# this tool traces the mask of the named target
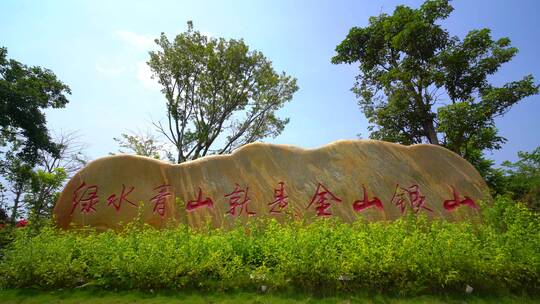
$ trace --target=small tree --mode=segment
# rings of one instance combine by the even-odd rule
[[[383,14],[369,19],[369,25],[363,28],[353,27],[343,42],[336,47],[337,55],[331,59],[334,64],[359,62],[360,72],[353,90],[359,98],[359,104],[370,123],[371,138],[406,144],[427,143],[443,145],[472,162],[486,177],[492,164],[483,158],[482,151],[500,148],[505,139],[498,135],[494,119],[505,114],[511,107],[526,97],[539,92],[531,74],[497,88],[489,83],[488,77],[496,72],[502,64],[511,60],[517,52],[517,48],[511,46],[508,38],[492,39],[489,29],[471,30],[463,40],[452,36],[437,23],[447,18],[453,9],[447,0],[432,0],[415,9],[405,6],[398,6],[391,15]]]
[[[86,162],[86,158],[83,153],[84,146],[78,142],[74,133],[59,135],[53,143],[59,148],[54,154],[40,149],[36,159],[32,163],[18,156],[23,143],[16,141],[12,143],[9,150],[4,154],[3,164],[1,173],[4,177],[7,188],[11,195],[2,197],[3,201],[8,199],[11,203],[11,212],[10,221],[13,225],[20,215],[26,213],[35,221],[50,217],[51,211],[60,190],[67,178],[76,173]]]
[[[130,134],[122,133],[120,137],[113,138],[118,144],[120,146],[119,153],[128,153],[163,160],[169,160],[174,162],[174,158],[164,143],[163,143],[154,135],[147,131],[146,133],[140,132],[136,133],[132,131]]]
[[[261,52],[249,50],[248,46],[241,40],[230,40],[211,38],[193,30],[192,22],[188,22],[188,30],[171,41],[163,34],[155,41],[161,50],[150,53],[149,65],[155,78],[163,87],[162,91],[166,97],[167,121],[164,126],[161,122],[155,123],[158,130],[176,147],[178,163],[212,154],[228,153],[239,146],[270,136],[274,137],[280,134],[289,120],[281,119],[276,115],[276,111],[289,101],[297,90],[296,80],[285,74],[277,74],[272,67],[271,62],[265,58]]]
[[[12,149],[5,152],[4,157],[5,157],[2,161],[3,164],[1,168],[3,176],[7,185],[6,189],[11,193],[12,201],[11,208],[10,223],[14,225],[23,206],[24,202],[24,194],[29,190],[33,172],[33,166],[27,162],[25,162],[23,158],[18,157],[17,153],[22,143],[16,141],[11,144]]]
[[[514,199],[522,201],[528,205],[533,210],[540,211],[540,146],[531,152],[518,152],[519,160],[514,163],[506,161],[501,164],[504,168],[506,179],[505,183],[506,189]]]
[[[24,197],[24,202],[30,218],[34,223],[51,217],[52,210],[64,183],[83,167],[87,162],[87,157],[84,153],[86,145],[80,141],[76,132],[62,133],[54,137],[54,141],[58,148],[59,154],[52,153],[42,150],[37,164],[33,169],[28,189]]]
[[[51,218],[52,210],[57,200],[64,182],[67,177],[66,171],[62,168],[54,168],[51,173],[41,169],[39,169],[33,172],[30,181],[30,185],[26,194],[25,195],[24,200],[29,217],[34,224],[45,219]]]

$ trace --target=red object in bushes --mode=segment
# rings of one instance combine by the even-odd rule
[[[18,228],[27,226],[28,222],[26,219],[25,219],[18,221],[15,226],[16,227]]]

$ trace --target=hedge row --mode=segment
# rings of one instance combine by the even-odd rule
[[[410,216],[394,222],[367,223],[359,221],[350,225],[331,220],[321,220],[308,224],[297,222],[281,224],[271,220],[253,222],[229,231],[210,229],[195,231],[182,227],[158,231],[148,227],[136,228],[132,227],[121,233],[65,232],[46,227],[36,234],[29,228],[18,229],[12,243],[2,252],[3,256],[0,262],[0,288],[30,288],[49,289],[93,286],[108,289],[199,289],[217,290],[240,289],[251,290],[265,286],[270,289],[301,289],[305,291],[390,292],[408,295],[446,291],[463,291],[468,284],[476,290],[494,293],[519,292],[536,293],[540,292],[540,217],[522,206],[503,198],[498,198],[491,208],[484,207],[483,224],[451,223],[443,221],[429,221],[422,217]]]

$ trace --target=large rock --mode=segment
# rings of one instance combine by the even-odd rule
[[[138,216],[145,222],[160,228],[170,222],[182,222],[194,227],[210,222],[215,226],[230,226],[251,216],[262,217],[274,217],[281,220],[300,218],[310,220],[319,216],[334,217],[350,222],[360,217],[369,220],[394,220],[409,212],[454,220],[469,218],[478,213],[479,200],[489,199],[488,188],[475,168],[453,152],[439,146],[425,145],[404,146],[380,141],[363,140],[359,141],[338,141],[317,149],[306,150],[291,146],[257,143],[246,145],[229,155],[211,156],[178,165],[173,165],[149,158],[126,155],[104,157],[91,162],[71,179],[62,193],[54,209],[57,223],[61,228],[76,227],[88,225],[99,229],[116,228]]]

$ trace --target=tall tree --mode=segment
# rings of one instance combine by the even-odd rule
[[[57,79],[56,75],[50,70],[39,67],[29,67],[15,60],[7,58],[7,48],[0,48],[0,172],[2,176],[2,188],[6,190],[12,200],[10,205],[11,211],[10,221],[14,223],[28,200],[28,194],[40,190],[42,194],[45,189],[49,189],[53,181],[51,174],[56,178],[55,183],[60,179],[65,178],[65,169],[59,169],[58,163],[64,162],[66,147],[63,142],[56,143],[51,139],[46,124],[46,119],[43,110],[47,108],[63,108],[68,102],[66,95],[71,93],[69,87]],[[3,195],[2,204],[9,198]]]
[[[424,143],[443,145],[469,160],[479,168],[486,163],[482,156],[482,150],[499,149],[506,139],[498,135],[494,120],[498,116],[504,115],[511,107],[526,97],[539,92],[531,74],[497,88],[488,82],[488,76],[496,73],[502,64],[511,60],[517,52],[517,48],[511,46],[508,38],[492,39],[489,29],[472,30],[462,39],[450,36],[449,32],[437,23],[447,18],[454,8],[445,0],[426,1],[418,10],[405,6],[397,6],[392,15],[384,14],[370,18],[368,27],[352,27],[345,39],[336,48],[337,53],[332,59],[332,63],[359,63],[360,71],[353,89],[359,99],[359,104],[370,123],[370,138],[407,144]]]
[[[42,110],[48,108],[60,108],[65,106],[68,102],[65,94],[71,94],[69,87],[58,80],[54,73],[49,70],[38,67],[29,67],[13,59],[7,59],[7,48],[0,48],[0,147],[15,141],[22,142],[19,157],[23,157],[29,161],[35,161],[41,149],[55,154],[59,154],[59,147],[53,143],[48,133],[45,116]]]
[[[178,163],[212,154],[228,153],[237,147],[270,136],[275,137],[281,133],[288,121],[277,116],[276,111],[292,98],[297,89],[296,80],[285,74],[277,74],[272,67],[271,63],[261,52],[253,51],[241,40],[214,38],[208,37],[193,29],[192,23],[188,21],[188,30],[178,35],[172,42],[163,34],[155,41],[161,49],[150,53],[149,65],[155,78],[163,87],[162,91],[166,98],[167,120],[165,124],[155,123],[156,127],[176,147]]]

